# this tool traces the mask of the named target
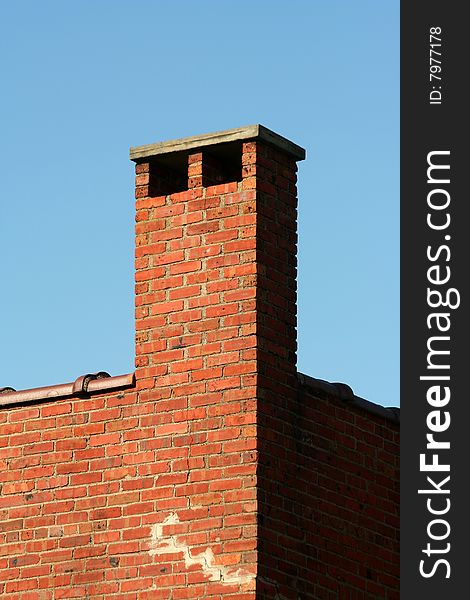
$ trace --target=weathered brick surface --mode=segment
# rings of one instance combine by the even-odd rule
[[[240,181],[227,181],[225,167],[203,151],[189,154],[187,182],[169,169],[143,162],[136,166],[136,389],[81,398],[58,400],[0,410],[0,594],[12,600],[57,600],[62,597],[125,600],[167,599],[252,600],[258,599],[397,599],[397,430],[391,423],[299,385],[296,370],[296,166],[294,159],[259,141],[242,143]]]
[[[398,426],[391,421],[352,406],[334,397],[299,384],[295,394],[293,390],[284,395],[272,388],[259,405],[259,412],[265,425],[260,431],[258,476],[259,598],[326,599],[397,600],[399,596],[399,452]]]

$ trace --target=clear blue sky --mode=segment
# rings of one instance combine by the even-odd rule
[[[79,374],[104,370],[116,375],[133,371],[133,230],[134,224],[133,165],[128,158],[128,147],[260,122],[306,148],[308,157],[299,167],[299,370],[311,376],[350,384],[356,394],[379,404],[399,404],[399,2],[370,0],[237,1],[141,0],[21,1],[0,3],[0,169],[0,385],[20,389],[73,381]]]

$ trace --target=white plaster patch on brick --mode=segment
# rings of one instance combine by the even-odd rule
[[[186,544],[179,541],[176,535],[164,535],[164,527],[168,525],[172,525],[180,522],[177,513],[172,513],[161,523],[157,523],[152,526],[149,555],[157,555],[182,553],[184,558],[186,568],[195,565],[200,565],[204,574],[208,576],[211,581],[219,581],[224,584],[242,584],[250,582],[255,578],[255,574],[250,572],[244,571],[242,568],[236,569],[224,566],[214,565],[215,559],[213,552],[209,547],[204,552],[193,555],[196,549],[190,547]]]

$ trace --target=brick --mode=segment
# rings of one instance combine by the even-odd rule
[[[62,538],[59,542],[59,547],[67,548],[71,547],[73,548],[89,544],[92,540],[90,535],[83,535],[81,536],[77,536]]]
[[[201,285],[195,285],[193,286],[189,286],[178,288],[174,290],[170,290],[170,295],[169,293],[170,300],[174,300],[184,298],[186,298],[199,295],[201,292]]]
[[[120,439],[120,433],[106,433],[108,434],[97,435],[93,436],[90,440],[90,446],[111,445],[117,443],[119,443]]]
[[[56,465],[57,475],[66,474],[84,472],[88,470],[90,464],[86,461],[81,462],[70,462],[63,464]]]
[[[80,485],[96,483],[102,480],[103,474],[99,472],[94,473],[84,472],[74,475],[72,475],[70,479],[71,484],[76,485]]]
[[[202,266],[201,261],[199,260],[186,260],[186,261],[170,265],[169,269],[170,275],[175,275],[184,273],[185,274],[193,272],[200,271]]]

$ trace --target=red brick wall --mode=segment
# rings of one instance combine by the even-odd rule
[[[281,394],[273,390],[259,410],[268,414],[264,419],[266,430],[260,438],[258,478],[259,492],[259,598],[278,598],[310,600],[397,600],[399,596],[399,426],[391,419],[375,415],[311,385],[299,382],[297,393]],[[277,409],[269,410],[274,401]]]
[[[56,600],[60,598],[91,598],[96,600],[197,599],[227,600],[337,598],[395,598],[396,582],[396,430],[384,420],[312,395],[297,384],[296,364],[296,221],[295,160],[265,143],[252,141],[241,144],[241,181],[228,181],[217,161],[205,151],[188,154],[188,190],[171,194],[172,184],[181,190],[181,176],[152,160],[136,165],[136,387],[123,391],[0,409],[0,593],[12,600]]]

